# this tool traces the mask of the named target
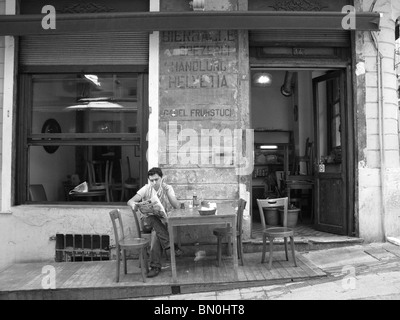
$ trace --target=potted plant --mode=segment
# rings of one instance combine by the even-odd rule
[[[287,221],[287,227],[294,227],[297,225],[298,217],[300,211],[301,210],[292,204],[290,204],[288,208]],[[280,224],[283,225],[283,214],[284,210],[282,207],[280,210],[279,208],[280,218]]]

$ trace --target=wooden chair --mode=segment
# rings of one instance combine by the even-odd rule
[[[120,267],[121,253],[124,266],[124,273],[127,274],[127,267],[126,250],[135,250],[139,251],[139,258],[142,278],[145,283],[148,270],[147,257],[147,250],[150,245],[150,240],[141,237],[141,232],[140,232],[138,219],[136,213],[134,215],[135,219],[135,223],[138,230],[138,237],[129,236],[125,236],[123,226],[121,215],[119,209],[114,209],[109,213],[112,221],[114,232],[117,256],[116,261],[116,282],[119,282],[120,271]],[[118,219],[118,225],[116,224]]]
[[[31,201],[40,202],[47,201],[47,198],[45,190],[43,185],[41,184],[33,184],[29,186],[29,200]]]
[[[309,141],[311,139],[307,138],[305,144],[304,156],[297,156],[295,157],[295,161],[293,163],[292,174],[296,175],[299,174],[300,170],[300,164],[304,162],[306,166],[306,175],[313,175],[313,167],[312,163],[313,157],[313,147],[314,143]]]
[[[293,166],[292,175],[287,175],[285,182],[286,195],[288,196],[289,200],[289,204],[294,203],[300,210],[300,220],[302,220],[303,206],[302,207],[303,200],[306,201],[311,212],[311,222],[313,219],[314,184],[313,169],[313,151],[314,143],[309,141],[309,138],[306,139],[304,155],[295,157],[295,161]],[[300,165],[303,161],[305,163],[306,173],[305,175],[299,174],[300,170]],[[295,190],[298,191],[297,194],[291,195],[291,190]],[[304,189],[307,192],[303,192]]]
[[[104,196],[107,202],[111,201],[110,192],[109,182],[108,182],[111,163],[112,162],[107,160],[106,162],[100,161],[87,161],[87,165],[88,187],[89,191],[88,196],[90,196],[90,191],[95,191],[104,193]]]
[[[295,255],[294,236],[294,231],[287,227],[288,201],[288,197],[283,198],[271,199],[257,199],[257,203],[259,208],[263,231],[263,247],[262,258],[261,263],[264,263],[265,259],[266,247],[266,243],[267,237],[269,240],[269,263],[268,268],[271,269],[272,268],[273,248],[273,240],[276,238],[283,238],[284,240],[286,259],[288,261],[287,237],[291,239],[291,247],[294,264],[297,267]],[[284,214],[283,219],[283,227],[266,227],[265,219],[263,212],[263,208],[282,207],[282,205]]]
[[[241,261],[241,265],[244,265],[243,258],[242,233],[243,233],[242,227],[243,221],[243,214],[246,204],[246,200],[240,199],[238,204],[237,217],[237,244],[238,256]],[[226,227],[224,228],[214,228],[213,233],[217,238],[217,265],[220,266],[222,258],[222,239],[225,237],[232,237],[232,227]],[[228,242],[228,255],[230,252],[230,242]]]
[[[121,176],[122,186],[121,197],[120,201],[122,202],[123,201],[127,191],[131,190],[133,191],[137,191],[139,186],[138,187],[138,183],[137,179],[133,178],[132,179],[131,172],[130,161],[128,155],[127,157],[127,165],[128,177],[125,176],[124,169],[123,161],[121,159]]]

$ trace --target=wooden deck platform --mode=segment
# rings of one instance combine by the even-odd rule
[[[296,253],[298,267],[294,267],[293,260],[286,261],[283,252],[274,252],[273,269],[267,270],[267,263],[261,264],[261,253],[244,253],[244,266],[239,266],[239,280],[234,282],[232,260],[228,257],[224,258],[221,266],[217,268],[214,257],[207,257],[199,261],[195,262],[193,257],[187,257],[177,258],[178,283],[172,283],[171,270],[169,262],[165,261],[162,272],[156,278],[148,278],[146,283],[142,282],[140,271],[137,260],[128,260],[128,275],[121,273],[120,282],[115,283],[115,261],[48,263],[34,263],[16,264],[0,272],[0,300],[26,300],[30,299],[49,300],[57,299],[68,300],[84,300],[141,298],[193,292],[211,291],[267,285],[285,282],[297,281],[326,276],[324,272],[315,266],[300,253]],[[55,288],[45,288],[52,284],[49,280],[52,273],[47,270],[54,270]]]

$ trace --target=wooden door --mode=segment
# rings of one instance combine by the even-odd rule
[[[314,223],[317,230],[338,234],[348,235],[348,214],[349,216],[347,197],[347,159],[346,144],[348,144],[346,131],[348,122],[346,118],[347,112],[346,87],[346,73],[342,70],[334,71],[313,79],[313,91],[315,134],[314,138],[315,144],[314,160],[315,170],[315,211]]]

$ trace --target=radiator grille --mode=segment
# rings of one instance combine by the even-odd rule
[[[56,256],[55,258],[56,262],[67,262],[90,261],[95,261],[110,260],[110,239],[109,235],[83,234],[56,234]]]

